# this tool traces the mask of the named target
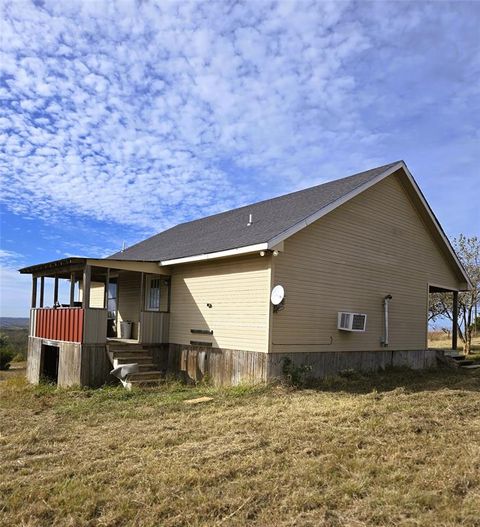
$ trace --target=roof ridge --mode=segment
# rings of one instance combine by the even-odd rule
[[[269,198],[244,205],[213,214],[202,217],[177,224],[171,228],[181,225],[192,223],[224,214],[226,214],[232,211],[236,211],[256,205],[279,199],[296,194],[308,191],[332,183],[341,181],[361,175],[372,171],[376,171],[383,168],[386,170],[395,165],[402,162],[402,160],[379,166],[340,178],[334,179],[315,185]],[[363,184],[359,184],[356,188]]]
[[[158,232],[147,238],[139,241],[132,245],[126,248],[127,251],[143,243],[147,240],[151,239],[166,233],[180,226],[191,225],[195,224],[195,223],[229,214],[234,211],[240,211],[240,210],[270,202],[298,194],[307,192],[317,188],[331,184],[340,182],[345,180],[363,175],[369,172],[377,172],[382,169],[385,171],[403,161],[400,160],[349,175],[342,178],[334,179],[309,187],[270,198],[269,198],[230,209],[217,213],[176,224],[163,231]],[[106,258],[109,258],[120,253],[118,250],[117,252],[110,255]],[[362,182],[354,188],[362,186],[366,182]],[[329,201],[327,205],[333,202],[338,198]],[[289,229],[284,229],[279,234]],[[307,214],[304,219],[308,217]]]
[[[379,174],[382,174],[391,168],[398,164],[404,162],[401,160],[386,165],[382,165],[369,170],[341,178],[325,183],[336,182],[348,179],[349,178],[361,175],[371,171],[373,172],[381,169],[385,169]],[[319,210],[319,211],[325,208],[339,200],[345,196],[341,196],[332,199],[323,205]],[[365,182],[360,183],[349,190],[349,194],[353,192],[368,183],[364,181]],[[276,238],[289,230],[293,226],[291,226],[284,229],[271,238],[272,239]],[[308,214],[302,218],[295,223],[298,224],[302,222],[307,220],[312,214]],[[325,184],[321,184],[317,186],[310,187],[303,190],[309,190],[323,185]],[[376,175],[372,175],[372,179],[379,176],[378,172]],[[295,192],[284,195],[287,196],[293,194],[295,194]],[[302,192],[301,190],[296,192]]]

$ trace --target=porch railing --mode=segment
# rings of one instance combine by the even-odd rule
[[[107,313],[105,309],[83,308],[62,307],[60,308],[37,308],[31,309],[30,324],[30,336],[42,338],[50,340],[83,343],[98,343],[105,342],[106,338],[107,324]]]
[[[75,342],[82,342],[83,338],[84,318],[84,309],[80,308],[36,308],[31,310],[31,324],[30,335],[51,340],[55,340]]]

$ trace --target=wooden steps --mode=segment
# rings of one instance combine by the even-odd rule
[[[159,370],[155,364],[151,352],[141,344],[135,344],[115,342],[107,343],[107,353],[114,368],[122,365],[131,364],[137,364],[139,371],[134,373],[127,374],[125,378],[120,380],[126,389],[131,389],[134,387],[144,387],[155,386],[163,382],[165,376],[165,372]]]
[[[474,370],[480,368],[480,363],[476,363],[475,361],[469,359],[464,355],[459,354],[451,352],[446,352],[441,350],[437,352],[437,359],[444,364],[449,367],[454,368],[460,368],[468,370]]]

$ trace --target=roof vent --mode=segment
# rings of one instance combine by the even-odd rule
[[[253,223],[253,219],[252,214],[249,214],[249,218],[248,221],[247,226],[251,226]]]

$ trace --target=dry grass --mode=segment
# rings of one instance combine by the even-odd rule
[[[449,350],[451,347],[451,338],[448,338],[444,332],[438,331],[433,332],[429,332],[428,347],[434,349],[444,349]],[[480,361],[480,336],[472,338],[472,342],[471,353],[469,358],[476,361]],[[461,353],[463,349],[461,341],[459,339],[457,350]]]
[[[280,526],[480,526],[480,374],[448,370],[420,373],[397,371],[369,377],[352,376],[322,384],[319,388],[294,391],[279,387],[220,389],[204,387],[189,388],[172,384],[156,391],[130,393],[116,388],[97,390],[57,390],[52,387],[30,387],[19,377],[0,382],[0,453],[0,524],[7,526]],[[213,396],[213,401],[192,405],[183,404],[186,398]]]
[[[450,349],[451,345],[451,337],[449,337],[442,331],[433,331],[428,333],[428,341],[429,347],[436,348],[443,348]],[[476,349],[480,350],[480,335],[472,338],[472,349]],[[458,350],[462,349],[462,342],[458,338]]]

